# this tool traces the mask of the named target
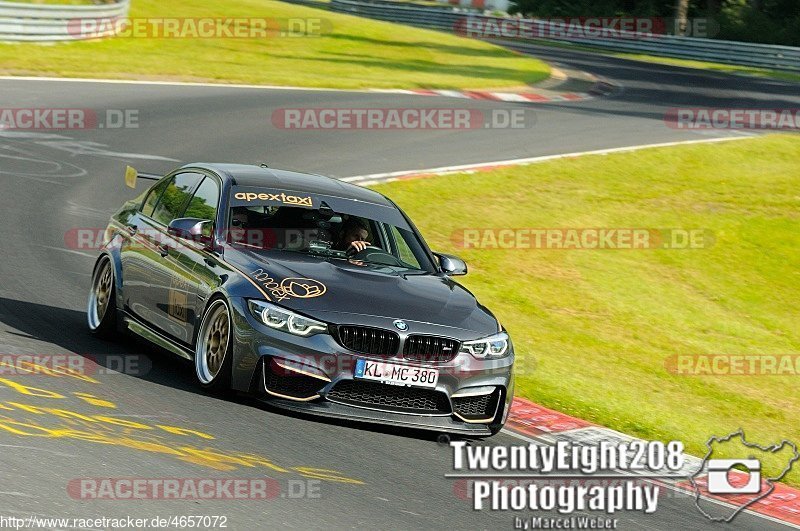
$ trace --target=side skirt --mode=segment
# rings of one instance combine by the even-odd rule
[[[123,311],[119,314],[129,330],[134,333],[152,343],[190,361],[194,359],[194,352],[183,346],[178,344],[140,321],[126,312]]]

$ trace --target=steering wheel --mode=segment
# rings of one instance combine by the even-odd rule
[[[392,255],[383,250],[382,248],[370,245],[361,251],[355,252],[350,250],[354,248],[349,248],[347,253],[352,259],[377,264],[392,266],[402,266],[402,262]]]
[[[351,246],[347,248],[346,253],[348,256],[352,257],[370,250],[375,250],[382,251],[382,249],[378,247],[370,245],[369,244],[366,248],[361,251],[356,251],[354,247]]]

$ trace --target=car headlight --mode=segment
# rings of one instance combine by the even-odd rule
[[[463,342],[460,349],[460,353],[467,353],[478,359],[495,358],[499,358],[505,356],[509,350],[510,338],[506,332],[499,333],[482,339]]]
[[[248,306],[251,312],[256,318],[267,326],[278,330],[282,330],[298,336],[308,336],[320,333],[327,332],[328,327],[325,323],[298,314],[278,306],[261,301],[255,300],[248,300]]]

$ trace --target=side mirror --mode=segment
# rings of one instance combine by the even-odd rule
[[[213,241],[212,229],[213,225],[213,221],[196,218],[176,218],[169,223],[167,231],[172,236],[201,243],[205,247],[210,247]]]
[[[461,259],[453,255],[438,253],[434,253],[439,260],[441,271],[450,276],[457,276],[466,275],[468,270],[466,263]]]

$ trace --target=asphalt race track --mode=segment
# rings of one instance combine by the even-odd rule
[[[511,528],[515,512],[474,512],[454,481],[443,476],[451,470],[452,450],[436,442],[436,434],[409,433],[301,418],[265,409],[243,397],[213,398],[195,387],[191,365],[134,341],[110,343],[92,338],[86,330],[84,308],[95,253],[65,244],[70,229],[104,227],[110,214],[135,193],[125,187],[122,179],[126,163],[146,172],[164,172],[190,161],[257,162],[342,177],[736,134],[702,134],[675,130],[664,125],[665,110],[677,106],[800,108],[800,85],[646,64],[542,47],[540,57],[603,76],[623,87],[613,96],[577,103],[523,105],[532,121],[526,129],[451,131],[317,131],[276,129],[271,122],[273,110],[290,107],[458,107],[484,110],[520,108],[520,104],[374,93],[14,80],[0,80],[0,108],[46,107],[139,110],[138,129],[96,129],[43,132],[0,131],[0,214],[3,227],[0,296],[0,354],[78,354],[115,370],[121,358],[135,361],[130,374],[98,371],[91,381],[71,375],[0,375],[0,500],[4,515],[51,517],[225,515],[232,529],[282,526],[300,528]],[[270,501],[244,500],[190,501],[115,501],[74,499],[68,487],[81,478],[264,478],[277,479],[281,492]],[[688,496],[663,496],[656,514],[618,513],[621,529],[697,529],[708,524]],[[730,529],[777,529],[785,526],[750,514],[741,514]],[[486,444],[510,444],[522,442],[504,432]],[[36,407],[57,408],[60,413],[44,412]]]

